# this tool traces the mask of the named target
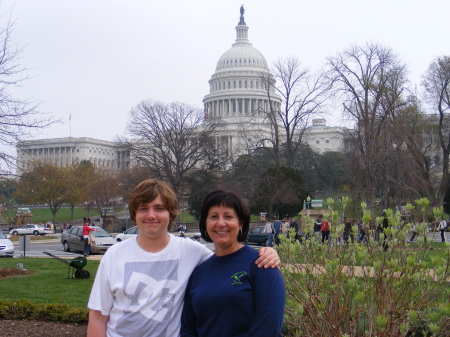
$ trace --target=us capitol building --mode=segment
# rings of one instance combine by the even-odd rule
[[[216,139],[216,145],[238,149],[238,153],[245,153],[246,145],[268,136],[271,132],[271,128],[262,111],[277,110],[281,108],[282,100],[274,91],[269,92],[270,102],[262,80],[265,74],[269,74],[269,68],[265,57],[249,43],[248,34],[249,27],[245,23],[243,6],[241,12],[239,23],[236,27],[236,41],[219,59],[214,73],[209,81],[211,91],[203,99],[206,122],[217,120],[221,120],[222,128]],[[68,166],[89,160],[96,167],[113,170],[120,170],[128,167],[132,161],[129,150],[120,147],[118,143],[83,137],[79,138],[71,137],[62,138],[22,141],[17,144],[17,174],[27,170],[34,162],[44,161],[61,166]],[[304,139],[314,150],[320,153],[328,151],[343,151],[344,129],[339,127],[327,127],[325,119],[315,119],[311,127],[305,132]]]

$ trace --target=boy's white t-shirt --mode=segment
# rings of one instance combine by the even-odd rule
[[[98,269],[88,303],[89,309],[98,310],[104,315],[109,316],[107,327],[107,336],[111,337],[122,336],[164,336],[170,337],[179,335],[181,315],[186,287],[190,276],[195,267],[203,262],[213,254],[206,246],[186,238],[176,237],[169,233],[170,239],[169,244],[161,251],[157,253],[149,253],[140,248],[135,237],[116,244],[109,248],[102,259]]]

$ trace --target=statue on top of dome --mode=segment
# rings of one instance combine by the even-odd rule
[[[246,25],[245,21],[244,20],[244,14],[245,10],[243,6],[244,5],[241,5],[240,12],[241,16],[240,17],[239,25]]]

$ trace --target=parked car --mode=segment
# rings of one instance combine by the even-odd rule
[[[3,232],[1,230],[0,232],[0,257],[14,257],[14,247],[13,243],[9,240],[9,235],[5,236]]]
[[[51,234],[51,232],[49,228],[45,228],[39,225],[35,224],[29,224],[23,226],[19,228],[15,228],[11,230],[10,230],[9,234],[14,235],[42,235]]]
[[[117,242],[121,242],[122,241],[138,235],[139,233],[139,227],[135,226],[130,228],[124,232],[117,235],[116,236],[115,238]]]
[[[63,245],[64,251],[68,252],[72,250],[77,251],[84,251],[84,243],[82,233],[82,226],[75,226],[70,229],[62,233],[61,238],[61,242]],[[95,243],[91,245],[91,253],[102,253],[106,252],[108,248],[115,244],[116,242],[113,237],[108,234],[103,228],[95,226],[90,226],[96,230],[93,232],[95,237]]]
[[[267,245],[268,241],[268,235],[265,231],[265,227],[264,226],[260,226],[250,230],[248,234],[247,241],[250,243],[255,243],[265,245]]]

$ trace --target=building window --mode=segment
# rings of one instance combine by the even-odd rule
[[[327,145],[329,142],[329,140],[326,140]]]
[[[319,144],[319,140],[316,140],[316,144]]]

